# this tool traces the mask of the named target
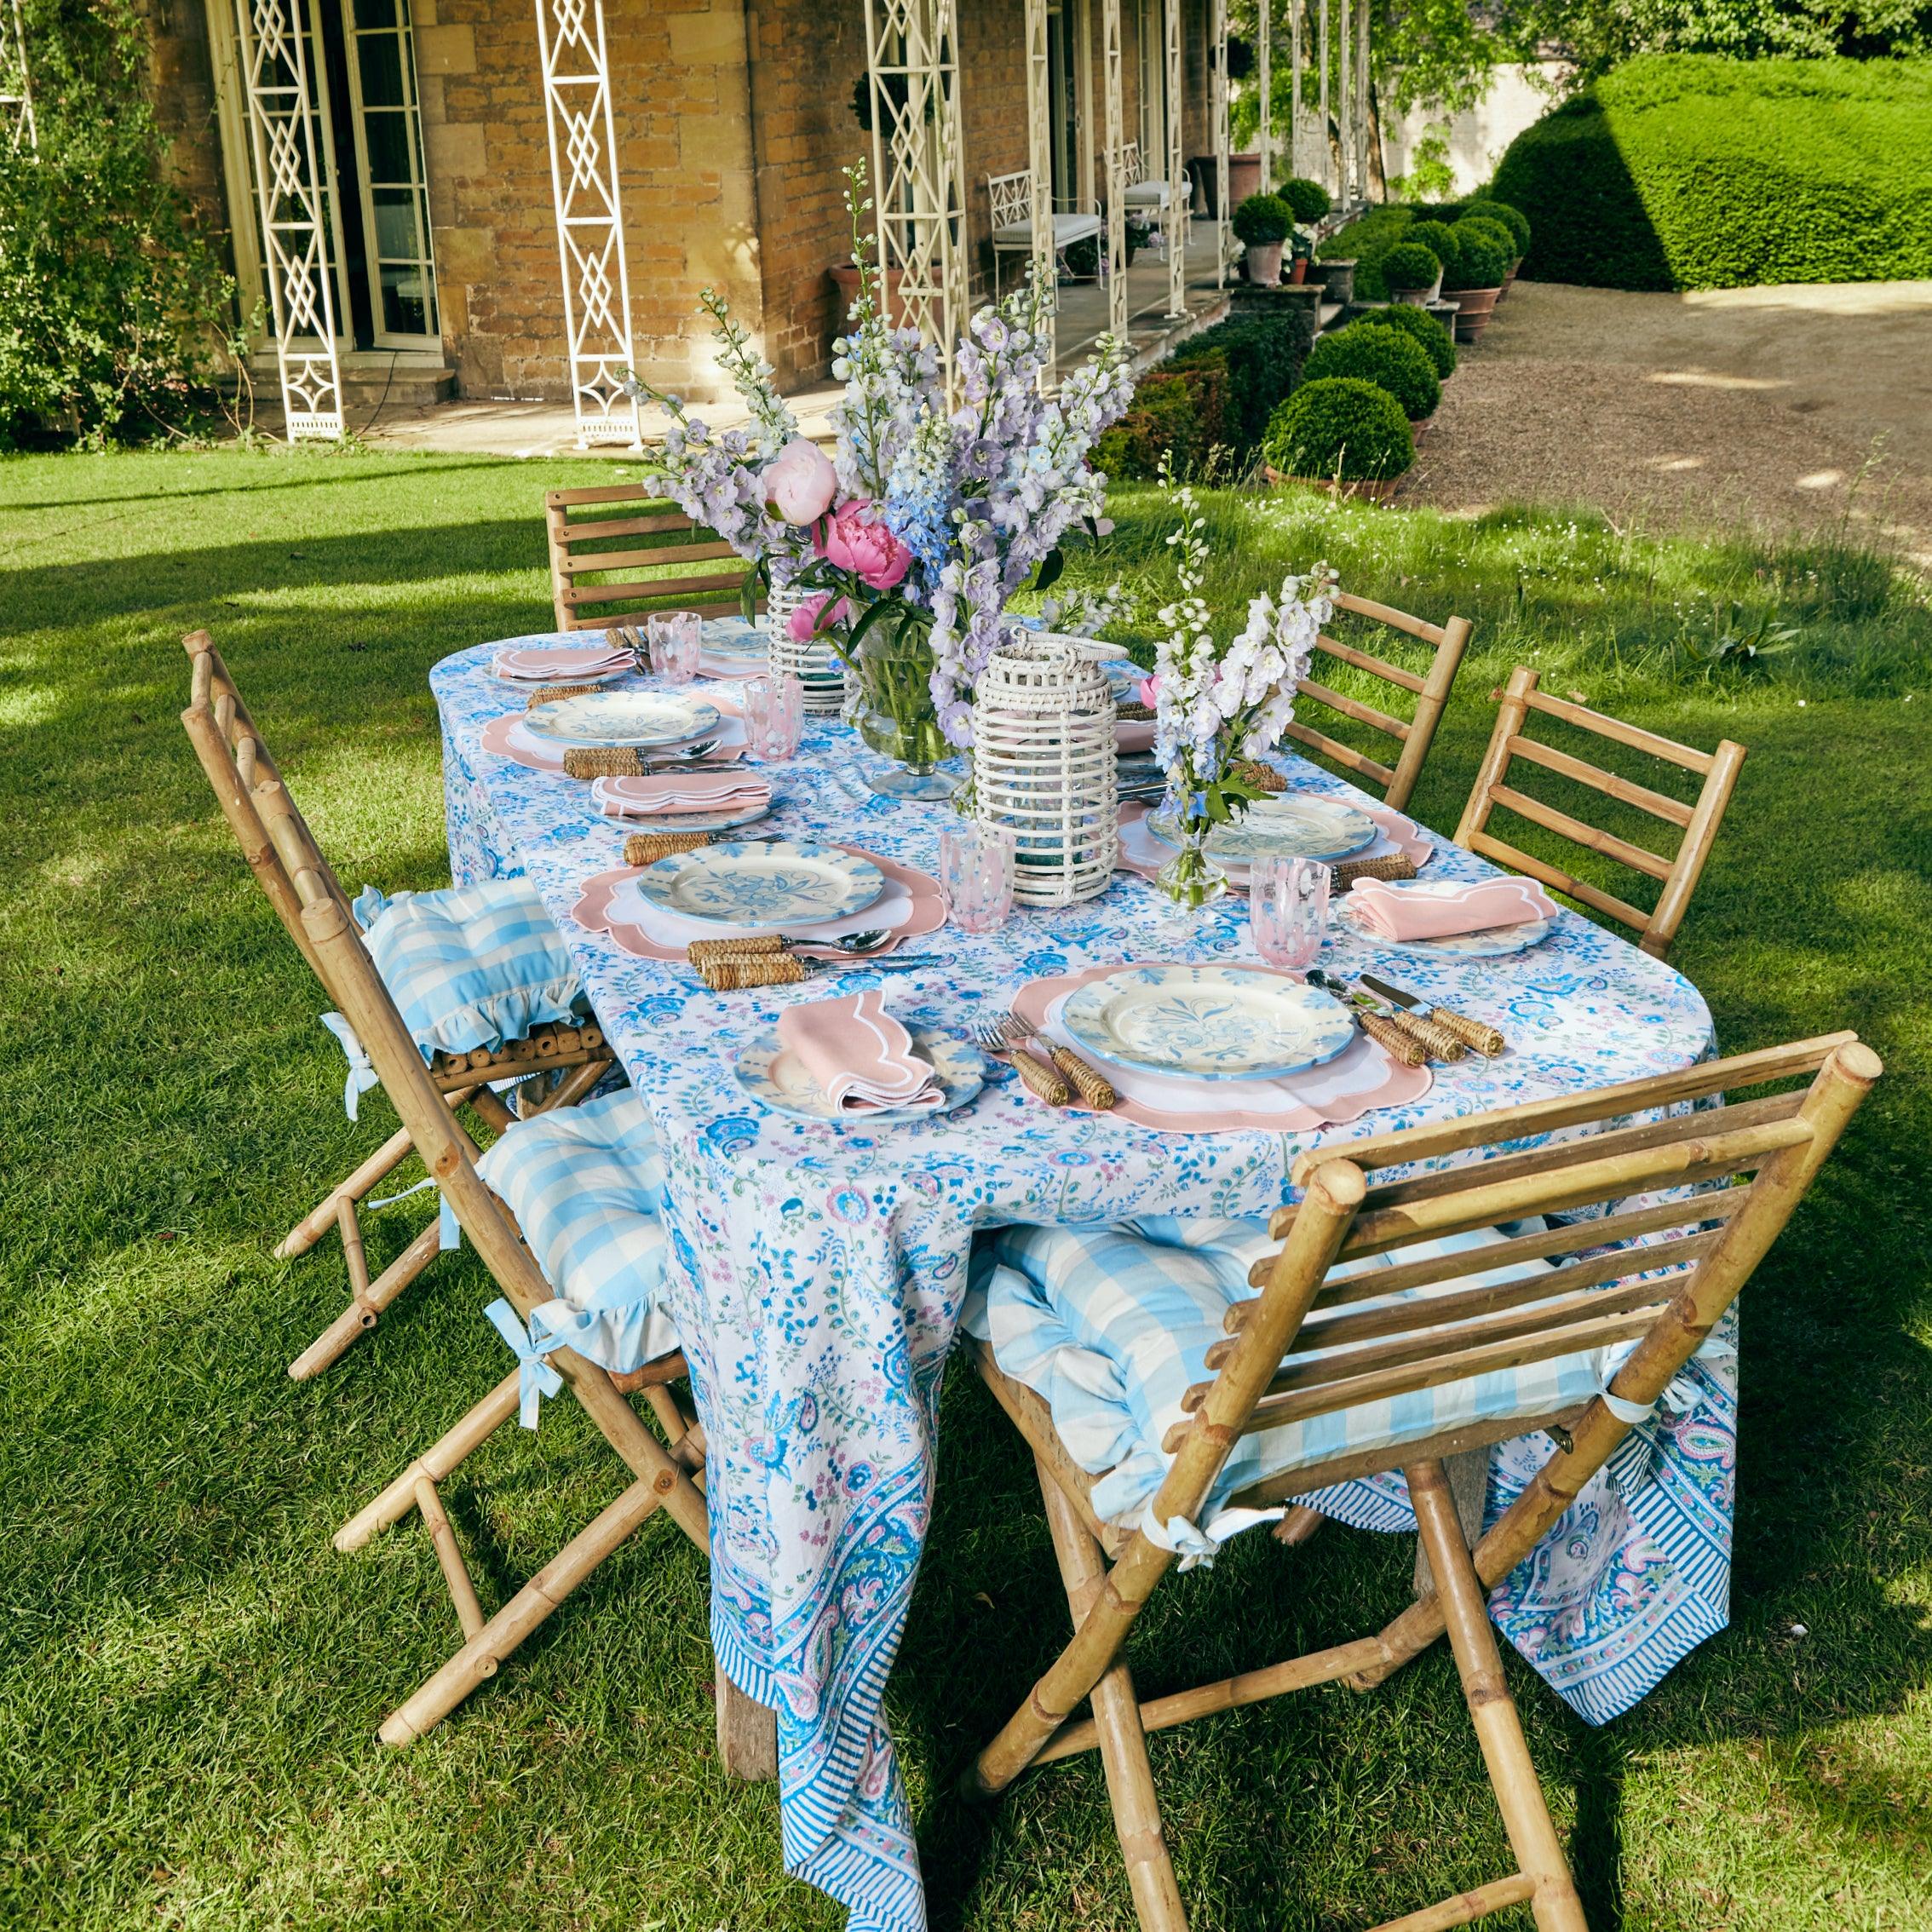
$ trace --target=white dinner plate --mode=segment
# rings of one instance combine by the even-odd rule
[[[524,725],[536,737],[571,746],[650,746],[673,744],[705,733],[718,724],[722,715],[716,705],[684,694],[647,690],[618,692],[600,691],[536,706],[525,713]]]
[[[1101,1060],[1168,1075],[1208,1080],[1252,1080],[1277,1078],[1320,1064],[1343,1052],[1354,1038],[1354,1022],[1347,1007],[1325,992],[1264,971],[1238,966],[1155,965],[1124,968],[1088,983],[1067,996],[1060,1021],[1085,1051]]]
[[[775,1027],[760,1035],[741,1049],[733,1066],[737,1082],[747,1096],[775,1111],[802,1118],[865,1128],[928,1118],[955,1110],[973,1100],[984,1086],[987,1063],[977,1049],[962,1039],[926,1026],[908,1028],[913,1055],[931,1066],[935,1081],[946,1098],[940,1107],[908,1108],[858,1113],[838,1109],[796,1057],[782,1048]]]
[[[1275,795],[1255,801],[1242,816],[1213,830],[1206,842],[1207,854],[1214,859],[1249,864],[1263,856],[1278,855],[1325,862],[1337,861],[1367,849],[1379,836],[1378,827],[1366,814],[1340,801],[1314,795]],[[1153,836],[1169,846],[1179,846],[1177,823],[1172,813],[1153,814],[1147,821]]]
[[[838,848],[772,839],[722,843],[665,857],[637,875],[636,888],[649,901],[664,910],[694,918],[762,930],[818,923],[857,912],[878,899],[885,889],[885,877],[878,866]]]
[[[625,814],[617,821],[627,831],[657,832],[709,831],[731,829],[759,821],[785,802],[773,796],[762,802],[750,802],[737,807],[716,810],[653,814]]]

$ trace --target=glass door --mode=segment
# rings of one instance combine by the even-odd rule
[[[1060,212],[1078,209],[1079,200],[1081,117],[1074,0],[1055,0],[1049,5],[1048,33],[1049,103],[1052,137],[1052,202]]]
[[[441,346],[409,0],[339,0],[361,216],[361,239],[370,340],[373,347],[424,349]]]

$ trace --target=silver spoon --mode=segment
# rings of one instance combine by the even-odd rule
[[[659,753],[640,750],[640,762],[647,770],[654,765],[691,762],[703,758],[718,748],[722,739],[716,736]]]

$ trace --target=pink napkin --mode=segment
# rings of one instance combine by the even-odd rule
[[[860,1114],[881,1111],[939,1107],[945,1099],[928,1065],[913,1055],[908,1030],[884,1010],[883,991],[874,988],[849,997],[791,1007],[780,1016],[777,1030],[781,1045],[794,1055],[841,1113]]]
[[[1469,883],[1402,883],[1359,878],[1348,895],[1349,915],[1371,934],[1397,940],[1446,937],[1555,917],[1560,909],[1539,885],[1527,879],[1501,878]]]
[[[568,681],[573,678],[589,677],[630,666],[632,661],[630,653],[607,645],[580,647],[549,647],[507,650],[498,653],[491,665],[495,676],[515,681],[533,682]]]
[[[593,781],[591,797],[604,815],[616,818],[733,809],[769,804],[772,794],[768,781],[740,770],[692,771],[634,777],[604,777]]]

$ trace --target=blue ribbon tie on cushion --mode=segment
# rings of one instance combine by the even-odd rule
[[[541,1398],[560,1394],[563,1387],[562,1377],[532,1343],[515,1312],[506,1299],[499,1298],[486,1308],[484,1313],[520,1363],[520,1423],[526,1430],[538,1429]]]

